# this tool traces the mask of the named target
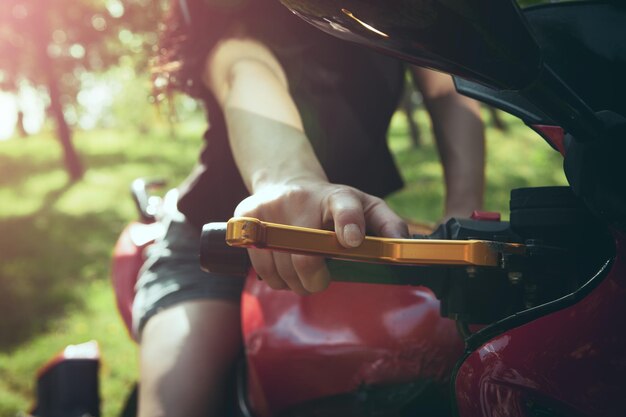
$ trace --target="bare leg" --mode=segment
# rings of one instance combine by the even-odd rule
[[[139,398],[139,417],[176,416],[218,416],[222,407],[224,384],[241,348],[240,315],[238,303],[219,300],[196,300],[175,305],[158,313],[148,321],[142,333],[140,352],[140,364],[141,372]]]

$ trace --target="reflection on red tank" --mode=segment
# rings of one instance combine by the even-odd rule
[[[242,301],[242,317],[248,369],[248,396],[256,413],[261,416],[267,416],[305,401],[350,392],[365,384],[387,384],[429,378],[445,382],[462,351],[463,344],[457,333],[454,322],[439,316],[439,303],[429,289],[421,287],[344,283],[334,283],[324,292],[303,298],[289,291],[273,291],[252,272],[248,278]]]

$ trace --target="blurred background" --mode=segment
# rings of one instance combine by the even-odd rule
[[[97,339],[103,358],[100,373],[103,416],[118,415],[137,374],[136,347],[127,335],[115,307],[109,276],[110,254],[123,226],[138,216],[127,190],[135,177],[164,178],[174,187],[188,172],[197,158],[206,124],[201,107],[183,95],[154,93],[162,80],[150,77],[150,62],[158,47],[159,22],[167,7],[166,0],[1,0],[0,11],[0,417],[27,414],[34,397],[34,385],[37,369],[67,345]],[[509,192],[512,187],[563,184],[560,156],[514,117],[484,107],[484,119],[487,126],[488,152],[486,210],[499,211],[507,218]],[[393,120],[389,140],[407,185],[388,200],[402,216],[433,225],[441,216],[443,204],[442,172],[432,140],[427,113],[420,106],[419,94],[409,86],[403,103]]]

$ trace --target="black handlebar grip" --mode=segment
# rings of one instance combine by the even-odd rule
[[[204,225],[201,233],[200,252],[200,258],[201,268],[205,271],[213,273],[245,277],[250,267],[250,261],[246,249],[228,246],[225,240],[226,234],[226,222],[212,222]]]

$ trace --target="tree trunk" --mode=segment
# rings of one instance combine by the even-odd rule
[[[22,110],[20,110],[22,109],[18,110],[17,117],[16,126],[18,133],[19,137],[24,138],[28,137],[29,135],[25,128],[24,123],[24,114]]]
[[[46,82],[50,99],[50,113],[55,119],[57,130],[57,136],[62,147],[66,169],[71,181],[74,182],[82,178],[84,171],[82,164],[74,147],[72,141],[72,132],[64,116],[60,90],[58,81],[60,78],[53,59],[48,54],[48,46],[52,38],[52,33],[49,20],[49,11],[51,4],[47,1],[41,3],[41,7],[37,7],[33,12],[33,17],[34,29],[36,36],[36,42],[38,53],[38,64],[44,69]]]
[[[503,132],[508,130],[508,126],[507,125],[501,118],[499,113],[497,109],[491,106],[487,106],[493,123],[495,128]]]
[[[72,142],[72,132],[65,118],[63,111],[58,83],[55,77],[51,76],[48,79],[48,90],[50,98],[50,111],[55,120],[57,129],[57,136],[63,149],[64,161],[67,172],[72,182],[80,180],[84,173],[84,169]]]

